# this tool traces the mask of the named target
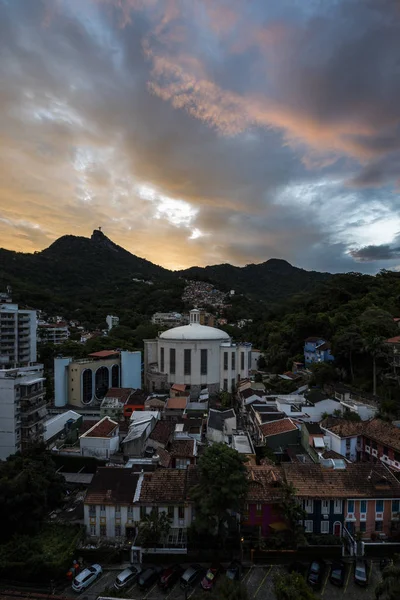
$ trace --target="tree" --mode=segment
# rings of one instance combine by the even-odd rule
[[[304,539],[304,528],[298,523],[306,518],[306,514],[301,504],[296,499],[296,490],[292,484],[284,483],[282,486],[282,495],[281,506],[283,517],[288,524],[292,533],[292,539],[296,545],[305,540]]]
[[[351,381],[354,381],[354,374],[353,357],[355,352],[360,352],[363,347],[363,340],[358,328],[356,327],[352,327],[345,330],[334,338],[333,347],[333,353],[336,359],[339,355],[343,355],[348,359]]]
[[[222,443],[216,443],[207,449],[200,458],[198,465],[200,474],[199,483],[192,488],[191,495],[196,507],[196,516],[194,526],[200,532],[206,531],[213,532],[224,538],[231,511],[239,512],[246,495],[248,486],[247,473],[243,458],[237,451]]]
[[[400,597],[400,566],[388,566],[383,570],[382,575],[382,580],[378,584],[375,590],[375,596],[376,600],[398,600]]]
[[[288,574],[279,574],[274,579],[274,589],[277,600],[317,600],[316,596],[308,586],[304,578],[298,573],[294,573]]]
[[[171,525],[171,521],[166,512],[164,511],[160,513],[157,509],[153,509],[150,514],[147,514],[144,519],[140,522],[137,543],[140,545],[147,547],[155,547],[168,535]]]
[[[310,383],[312,385],[318,385],[322,387],[327,384],[337,380],[337,374],[333,366],[328,363],[322,362],[320,363],[315,363],[311,365],[310,370],[312,371],[312,375]]]
[[[257,365],[259,370],[264,370],[267,366],[266,360],[265,359],[263,355],[260,355],[257,361]]]

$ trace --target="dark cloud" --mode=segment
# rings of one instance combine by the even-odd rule
[[[369,245],[350,252],[351,256],[356,260],[360,262],[389,261],[400,258],[400,246],[393,246],[389,244],[383,244],[381,245]]]

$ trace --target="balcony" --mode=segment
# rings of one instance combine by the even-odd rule
[[[34,403],[29,402],[25,403],[26,402],[22,401],[21,406],[23,414],[26,416],[33,414],[39,409],[46,406],[47,402],[45,398],[41,398],[41,399]]]
[[[41,388],[37,390],[33,390],[26,394],[21,388],[21,402],[28,401],[40,396],[44,395],[46,392],[46,387],[41,387]]]

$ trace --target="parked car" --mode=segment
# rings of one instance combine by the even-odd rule
[[[308,570],[307,579],[307,583],[312,587],[316,589],[320,588],[322,583],[323,576],[325,568],[325,563],[321,560],[314,560],[310,565]]]
[[[303,577],[306,573],[307,569],[307,565],[303,563],[296,561],[291,563],[288,566],[288,572],[291,573],[298,573],[302,575]]]
[[[183,590],[191,586],[199,580],[204,571],[204,570],[200,565],[196,564],[192,564],[182,575],[180,581],[180,586]]]
[[[72,589],[76,592],[80,592],[84,590],[96,580],[103,572],[102,568],[99,564],[95,564],[90,567],[86,568],[79,573],[74,579],[72,585]]]
[[[238,561],[235,560],[231,562],[226,571],[226,577],[231,580],[240,580],[242,575],[242,564]]]
[[[215,584],[217,578],[221,571],[221,566],[217,563],[213,563],[209,568],[201,582],[201,586],[203,590],[210,591],[212,590]]]
[[[170,589],[178,582],[180,578],[183,573],[183,568],[179,565],[175,564],[163,570],[160,575],[158,582],[159,587],[163,590],[166,591]]]
[[[355,564],[354,579],[355,583],[362,586],[366,586],[368,583],[368,565],[366,560],[357,560]]]
[[[117,575],[114,585],[115,589],[119,590],[129,586],[130,585],[134,584],[142,570],[142,568],[138,565],[136,566],[132,566],[127,568]]]
[[[340,587],[344,585],[346,570],[345,564],[342,562],[334,562],[331,566],[330,572],[329,579],[332,584]]]
[[[162,567],[154,566],[149,566],[139,574],[139,576],[137,580],[138,586],[141,590],[145,590],[152,586],[155,582],[156,583],[162,571]]]

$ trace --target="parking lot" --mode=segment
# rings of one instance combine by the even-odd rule
[[[329,582],[329,563],[325,573],[321,589],[316,592],[316,596],[328,600],[373,600],[375,587],[380,578],[379,563],[372,563],[369,579],[369,584],[366,589],[355,584],[353,578],[353,565],[349,564],[346,573],[345,585],[340,589]],[[275,600],[273,588],[274,576],[279,573],[287,572],[284,566],[275,565],[269,566],[254,566],[245,571],[242,580],[248,591],[249,600]],[[185,600],[185,593],[180,588],[178,583],[168,593],[162,592],[155,584],[145,591],[139,590],[136,584],[125,589],[122,596],[131,600]],[[99,579],[86,590],[80,594],[74,594],[70,588],[66,591],[66,595],[73,596],[81,600],[97,600],[98,596],[107,597],[114,583],[118,571],[105,571]],[[188,599],[202,592],[198,583],[197,586],[188,591]],[[207,598],[213,599],[213,593],[205,593]]]

